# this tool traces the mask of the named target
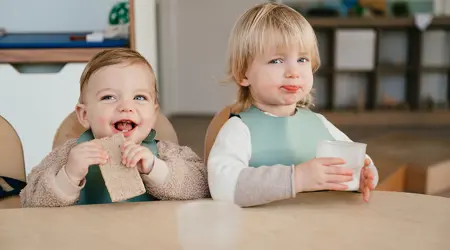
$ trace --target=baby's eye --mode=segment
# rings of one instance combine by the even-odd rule
[[[112,100],[115,98],[111,95],[106,95],[102,97],[101,96],[101,100]]]
[[[142,95],[137,95],[137,97],[136,95],[134,99],[137,100],[142,101],[147,100],[147,97],[146,97]]]
[[[274,59],[270,61],[269,64],[277,64],[282,63],[282,59]]]
[[[298,61],[299,62],[300,62],[304,63],[309,61],[309,59],[304,57],[303,58],[299,58]]]

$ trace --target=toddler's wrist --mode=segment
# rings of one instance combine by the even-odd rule
[[[145,174],[146,175],[150,174],[153,169],[156,159],[156,155],[155,157],[152,153],[152,157],[148,160],[147,166],[145,166],[145,168],[140,171],[141,174]]]
[[[148,167],[148,171],[147,175],[148,174],[153,170],[156,160],[156,156],[152,154],[152,157],[150,161],[149,162]]]
[[[81,186],[80,185],[86,176],[82,176],[72,173],[70,166],[66,165],[64,168],[65,173],[68,178],[72,183],[73,184],[77,186]]]
[[[299,165],[298,165],[294,167],[294,184],[295,192],[298,193],[302,192],[302,174]]]

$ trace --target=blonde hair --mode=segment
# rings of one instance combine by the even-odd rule
[[[105,67],[125,63],[129,65],[136,64],[142,64],[147,65],[149,69],[152,76],[152,80],[154,85],[155,104],[158,105],[158,94],[156,86],[156,78],[152,67],[148,61],[138,52],[128,48],[120,48],[116,49],[110,49],[104,50],[95,55],[88,63],[83,72],[80,79],[80,89],[79,104],[83,103],[83,98],[84,90],[93,74]]]
[[[232,112],[238,113],[247,109],[253,102],[249,87],[238,84],[244,80],[247,69],[257,55],[263,54],[266,49],[276,47],[287,48],[295,44],[310,54],[312,66],[312,71],[316,72],[320,66],[320,60],[316,35],[312,27],[302,15],[290,7],[281,4],[271,3],[260,4],[248,10],[239,18],[234,26],[229,39],[228,46],[228,55],[227,70],[228,78],[239,86],[237,101],[232,108]],[[304,107],[310,107],[313,103],[313,97],[310,92],[305,98],[297,103],[297,106]]]

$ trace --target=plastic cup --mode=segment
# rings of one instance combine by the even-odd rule
[[[180,206],[177,214],[178,234],[179,242],[183,250],[213,249],[218,250],[232,250],[236,249],[237,245],[241,220],[241,208],[235,204],[216,201],[193,201]]]
[[[361,170],[363,168],[366,155],[366,150],[367,144],[355,142],[341,141],[332,141],[326,140],[318,143],[317,148],[316,154],[316,158],[331,157],[341,158],[345,160],[345,164],[342,165],[342,167],[349,168],[353,169],[353,179],[352,181],[341,183],[348,185],[347,191],[357,191],[359,188]]]

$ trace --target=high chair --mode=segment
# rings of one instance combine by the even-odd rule
[[[12,183],[10,178],[25,183],[26,179],[22,146],[20,140],[12,126],[4,119],[0,115],[0,187],[0,191],[15,191],[8,183]],[[75,112],[71,112],[63,121],[56,132],[53,142],[53,149],[63,144],[70,139],[76,138],[84,132],[84,129],[78,121]],[[155,125],[155,129],[157,133],[156,139],[161,140],[165,140],[178,143],[178,140],[176,132],[172,125],[165,115],[159,112]],[[6,198],[0,199],[0,209],[5,208],[20,208],[20,200],[18,194],[19,189],[18,188],[14,194]],[[21,185],[20,189],[24,187]]]
[[[231,106],[227,106],[222,110],[215,115],[211,121],[207,129],[204,144],[204,160],[205,164],[207,163],[209,154],[212,147],[215,141],[217,135],[225,122],[229,119],[231,112]]]
[[[25,182],[25,172],[23,154],[22,146],[17,134],[13,128],[4,118],[0,116],[0,193],[3,195],[8,195],[6,198],[0,199],[0,209],[5,208],[20,207],[20,202],[17,195],[18,189],[15,190],[15,187],[20,186],[20,182]]]

